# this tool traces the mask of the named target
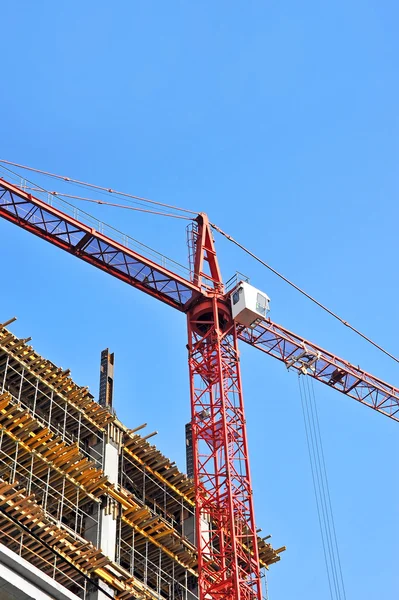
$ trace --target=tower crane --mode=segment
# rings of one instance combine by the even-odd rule
[[[190,391],[198,554],[199,591],[200,599],[261,600],[260,572],[239,358],[238,340],[242,341],[280,360],[287,366],[311,377],[395,420],[399,421],[399,390],[271,321],[267,316],[268,297],[242,280],[232,291],[226,291],[222,280],[210,224],[207,215],[202,213],[194,219],[191,232],[192,277],[188,279],[179,275],[63,212],[18,186],[0,179],[0,216],[185,314],[187,318]]]

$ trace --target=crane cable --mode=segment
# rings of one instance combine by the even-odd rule
[[[177,207],[173,205],[134,195],[94,184],[74,179],[69,177],[56,174],[10,161],[4,159],[0,159],[0,163],[6,164],[26,170],[32,171],[43,175],[70,183],[104,192],[121,196],[130,199],[160,206],[166,208],[175,210],[197,216],[198,212],[183,208]]]
[[[162,263],[166,261],[172,264],[173,268],[183,272],[185,277],[189,273],[189,269],[180,263],[164,255],[143,243],[125,234],[118,229],[104,222],[101,222],[102,225],[107,227],[114,233],[123,236],[125,245],[127,239],[144,250],[144,253],[151,254],[159,261],[160,259]],[[75,205],[62,198],[62,195],[58,195],[54,197],[69,208],[67,209],[79,210],[84,215],[86,219],[94,220],[99,223],[98,219],[89,213],[77,208]],[[16,179],[18,182],[22,176],[9,168],[0,165],[0,169],[7,171],[9,179]],[[22,178],[32,186],[36,186],[41,192],[51,195],[48,190],[25,178]],[[5,162],[0,159],[0,163]],[[19,185],[19,186],[22,190],[23,186]]]
[[[211,227],[254,259],[272,272],[300,293],[344,325],[350,329],[373,346],[399,364],[399,359],[374,341],[330,309],[320,302],[271,266],[240,243],[216,225],[210,222]]]
[[[55,197],[75,199],[81,201],[114,207],[147,213],[157,215],[192,221],[192,218],[184,215],[181,215],[146,209],[134,206],[130,206],[122,204],[108,202],[101,200],[69,194],[66,194],[62,192],[52,191],[47,191],[47,193]],[[33,188],[24,186],[24,190],[27,190],[37,192],[43,192],[43,190],[39,188]]]
[[[394,361],[399,364],[399,359],[363,333],[337,314],[286,277],[228,234],[215,224],[210,223],[211,227],[254,259],[272,272],[327,313]],[[197,212],[152,200],[147,198],[134,195],[74,179],[69,177],[56,174],[3,159],[0,159],[0,163],[11,165],[70,183],[97,190],[101,193],[109,193],[119,195],[127,198],[129,202],[133,199],[142,203],[149,203],[174,210],[197,215]],[[120,205],[82,197],[74,196],[69,196],[80,200],[122,208],[131,208],[124,205]],[[161,214],[168,217],[183,218],[182,216],[147,210],[142,210],[142,212],[149,212],[153,214]],[[57,192],[49,192],[43,189],[46,192],[55,196],[63,196]],[[184,217],[189,221],[195,217]],[[10,169],[3,168],[13,173]]]
[[[298,378],[300,397],[310,464],[320,531],[321,535],[328,582],[331,600],[346,600],[346,594],[337,539],[328,480],[316,401],[313,383],[313,379],[307,375],[305,386],[304,377],[300,372]]]

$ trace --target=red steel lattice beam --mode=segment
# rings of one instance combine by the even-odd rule
[[[272,356],[284,362],[286,366],[313,377],[317,380],[399,422],[399,389],[383,381],[297,335],[278,325],[268,320],[258,324],[254,329],[240,327],[238,334],[239,339]]]
[[[94,229],[41,200],[0,178],[0,216],[85,261],[181,311],[185,311],[186,306],[198,295],[202,293],[198,286],[150,260],[131,249],[104,235]]]

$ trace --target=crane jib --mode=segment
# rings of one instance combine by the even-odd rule
[[[201,293],[200,288],[194,284],[143,256],[68,215],[47,203],[0,179],[0,216],[99,268],[179,310],[185,312],[187,306],[193,298]]]
[[[399,422],[399,389],[383,381],[342,359],[290,332],[281,326],[268,320],[257,324],[254,328],[246,327],[239,327],[238,338],[252,346],[282,361],[288,368],[292,368],[303,374],[311,376],[323,383],[393,419]]]

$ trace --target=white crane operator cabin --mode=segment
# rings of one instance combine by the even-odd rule
[[[245,326],[255,326],[257,322],[266,319],[267,312],[269,311],[270,299],[267,295],[249,284],[245,282],[240,282],[231,295],[232,316],[235,321]]]

